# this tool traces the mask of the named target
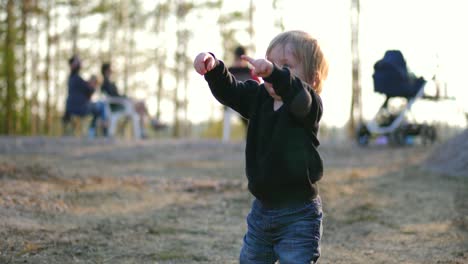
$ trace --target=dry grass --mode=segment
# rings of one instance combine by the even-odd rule
[[[75,139],[7,138],[0,141],[0,186],[0,263],[236,263],[245,230],[245,217],[248,213],[252,197],[247,193],[243,165],[243,142],[223,144],[217,141],[163,141],[123,142],[102,140],[93,142]],[[320,186],[325,216],[321,263],[468,263],[468,180],[462,177],[450,177],[422,170],[419,165],[430,152],[431,148],[375,148],[361,149],[351,146],[335,146],[324,144],[321,149],[326,165],[326,174]]]

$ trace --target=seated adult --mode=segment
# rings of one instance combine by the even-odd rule
[[[85,81],[80,75],[81,61],[79,57],[75,55],[69,59],[70,73],[68,80],[68,95],[66,101],[65,114],[63,118],[63,122],[69,122],[72,115],[83,116],[92,115],[92,120],[89,129],[88,136],[93,139],[96,135],[96,131],[97,119],[100,118],[103,124],[103,134],[107,136],[107,120],[105,108],[105,104],[102,102],[91,102],[91,97],[95,91],[97,84],[92,78],[89,82]]]
[[[229,71],[233,74],[235,78],[239,81],[253,80],[260,83],[259,77],[254,74],[253,70],[250,66],[247,61],[242,59],[242,55],[246,55],[246,49],[242,46],[237,46],[234,51],[233,56],[234,54],[234,59],[233,64],[229,67]],[[248,124],[248,120],[241,116],[240,117],[245,129],[247,129]],[[235,112],[231,109],[228,109],[228,107],[224,107],[225,115],[228,111]]]
[[[229,67],[229,71],[234,75],[236,79],[240,81],[253,80],[260,82],[260,81],[259,77],[255,75],[249,64],[246,60],[242,59],[242,55],[246,55],[246,49],[242,46],[238,46],[234,51],[234,59],[233,64]]]
[[[130,98],[123,94],[120,94],[114,82],[109,79],[112,73],[111,63],[103,63],[101,67],[101,72],[103,76],[103,82],[101,86],[101,91],[108,96],[114,97],[125,98],[132,101],[135,110],[138,114],[140,118],[141,133],[142,133],[141,137],[144,138],[146,137],[146,133],[144,124],[146,119],[150,117],[148,110],[144,101],[136,100]],[[110,104],[111,111],[117,111],[121,110],[123,106],[118,104],[114,104]],[[156,129],[160,127],[155,127],[162,124],[155,119],[151,120],[151,125]]]

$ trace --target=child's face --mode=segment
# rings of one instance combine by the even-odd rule
[[[291,44],[284,45],[279,45],[273,48],[269,54],[267,54],[267,59],[275,64],[280,67],[288,67],[291,73],[295,75],[301,79],[301,80],[305,80],[304,75],[302,62],[298,61],[294,55],[293,50]],[[275,93],[270,83],[265,82],[265,86],[269,94],[276,100],[281,98],[277,95]]]

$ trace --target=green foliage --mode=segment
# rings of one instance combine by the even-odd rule
[[[5,23],[1,23],[0,26],[0,39],[4,38],[4,35],[6,31]]]
[[[218,23],[225,25],[236,21],[244,20],[248,19],[248,14],[244,12],[237,11],[233,11],[235,12],[228,13],[224,15],[221,15],[218,20]]]
[[[179,3],[176,8],[176,13],[177,17],[182,18],[186,16],[194,7],[194,5],[193,3],[185,2],[181,2],[183,3]]]
[[[95,14],[103,14],[107,13],[111,11],[113,7],[112,3],[111,3],[107,0],[101,0],[97,5],[90,7],[92,8],[88,11],[90,15]]]
[[[208,1],[201,3],[197,4],[196,7],[198,9],[218,9],[222,7],[223,0],[218,0],[216,1]]]
[[[212,120],[200,125],[201,126],[201,130],[200,135],[202,138],[218,138],[218,139],[222,138],[223,130],[223,121],[222,119],[220,120],[215,120],[217,121]],[[231,134],[230,138],[234,140],[241,140],[245,138],[246,129],[242,123],[240,122],[232,122],[231,125]]]
[[[55,0],[55,4],[57,7],[68,6],[70,4],[70,0]]]
[[[5,41],[5,39],[0,37],[0,53],[2,57],[5,52],[6,52],[4,43]],[[1,61],[0,59],[0,69],[4,69],[4,63],[3,56]],[[0,70],[0,79],[4,79],[2,78],[5,77],[5,72],[2,70]],[[3,89],[0,91],[4,91]]]
[[[206,138],[221,138],[222,134],[222,127],[223,123],[222,120],[216,121],[215,121],[212,120],[207,123],[201,126],[205,127],[204,128],[201,133],[201,137]]]
[[[103,36],[104,35],[105,35],[107,30],[110,25],[109,21],[107,20],[103,20],[99,25],[98,29],[99,35]]]

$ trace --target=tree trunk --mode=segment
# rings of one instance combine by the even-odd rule
[[[51,94],[50,73],[51,57],[50,53],[51,47],[51,28],[50,30],[51,24],[51,16],[50,11],[52,7],[51,0],[46,1],[45,17],[46,25],[45,24],[46,30],[46,48],[45,67],[44,76],[46,97],[45,106],[44,129],[44,133],[49,134],[51,129],[52,120],[51,115]]]
[[[32,58],[31,61],[31,65],[32,65],[30,73],[31,73],[31,85],[30,83],[31,91],[30,105],[31,115],[31,134],[35,135],[39,134],[40,130],[40,126],[39,105],[38,97],[40,86],[40,80],[38,70],[34,65],[38,65],[40,61],[40,52],[37,45],[31,45],[29,53]],[[33,43],[39,43],[40,30],[39,29],[39,22],[37,22],[36,26],[32,28],[31,36],[34,40],[33,39]],[[37,14],[37,21],[41,20]]]
[[[130,32],[129,20],[128,5],[127,0],[121,0],[120,10],[122,17],[123,20],[122,25],[124,28],[124,37],[123,44],[125,48],[124,55],[124,70],[123,77],[124,89],[122,93],[127,94],[128,90],[129,68],[129,63],[130,57],[129,53],[130,47],[129,43],[130,43]]]
[[[1,131],[7,134],[14,134],[16,129],[16,103],[17,99],[16,82],[16,74],[15,67],[16,63],[15,59],[16,35],[15,23],[16,19],[15,14],[15,0],[8,0],[7,5],[7,23],[5,43],[5,52],[3,53],[4,67],[4,71],[6,80],[6,84],[5,109],[4,131]]]
[[[157,57],[158,61],[157,65],[158,77],[157,82],[156,103],[156,119],[160,121],[161,115],[161,106],[162,96],[164,88],[163,85],[164,81],[163,77],[165,73],[166,68],[165,63],[165,59],[166,59],[165,55],[163,55]]]
[[[358,123],[362,121],[361,89],[360,76],[360,68],[359,43],[359,21],[360,5],[359,0],[352,0],[351,9],[351,44],[352,66],[352,90],[351,105],[349,123],[349,135],[353,137]]]
[[[130,87],[130,85],[133,90],[132,92],[134,92],[135,87],[133,82],[134,78],[132,78],[132,84],[130,84],[130,75],[135,73],[135,71],[133,68],[133,59],[135,56],[135,42],[134,38],[136,27],[136,22],[132,20],[136,19],[133,17],[131,22],[130,23],[129,34],[130,36],[128,40],[129,51],[128,52],[128,62],[126,66],[127,81],[126,88],[127,92],[129,92]]]
[[[255,54],[255,40],[254,21],[255,6],[253,0],[250,0],[249,9],[249,23],[248,32],[250,39],[250,43],[249,47],[252,54]]]
[[[115,40],[116,38],[116,34],[117,30],[113,27],[117,26],[115,24],[115,2],[111,0],[111,5],[112,9],[109,12],[109,16],[110,16],[108,20],[109,21],[107,31],[108,29],[107,35],[108,33],[108,62],[112,63],[113,55],[115,46],[114,45]]]
[[[273,0],[272,6],[276,18],[275,19],[275,26],[278,27],[279,31],[281,32],[285,31],[284,19],[283,12],[279,7],[279,5],[282,5],[282,1],[280,0]]]
[[[176,51],[176,62],[174,71],[175,77],[175,84],[173,94],[173,100],[174,110],[173,114],[174,118],[173,123],[173,137],[178,138],[180,135],[180,122],[179,115],[180,105],[178,97],[178,90],[180,83],[180,71],[178,68],[179,65],[177,61],[178,61],[180,56],[179,51]],[[179,37],[176,38],[178,38],[177,42],[179,43]]]
[[[190,32],[186,23],[183,23],[187,14],[192,10],[193,6],[183,0],[182,0],[177,3],[176,9],[176,44],[176,55],[175,60],[176,62],[174,71],[176,80],[174,94],[174,127],[173,134],[175,138],[181,136],[181,127],[179,113],[181,109],[180,107],[183,106],[182,110],[187,107],[185,101],[179,101],[179,89],[183,82],[185,77],[185,73],[187,66],[187,49],[190,36]]]
[[[28,22],[28,18],[30,14],[31,6],[32,5],[31,1],[22,1],[21,21],[21,25],[20,27],[21,31],[22,49],[21,54],[22,58],[21,65],[21,102],[20,132],[23,134],[29,134],[31,125],[30,101],[27,94],[28,90],[27,88],[28,86],[28,34],[29,27]]]
[[[72,50],[72,54],[78,54],[78,47],[79,31],[81,11],[81,7],[80,0],[70,0],[70,18],[71,30]]]
[[[179,91],[181,76],[180,61],[182,57],[181,51],[182,33],[183,29],[182,28],[181,22],[186,13],[184,6],[185,2],[183,0],[176,2],[176,41],[175,62],[175,66],[174,70],[175,78],[175,82],[173,94],[173,100],[174,110],[173,114],[174,118],[173,123],[173,137],[180,138],[180,122],[179,115],[180,107],[179,94],[178,96]]]
[[[184,121],[184,136],[187,136],[186,137],[190,135],[190,122],[188,118],[188,88],[189,70],[192,64],[190,62],[186,54],[188,53],[189,36],[189,32],[187,29],[184,33],[183,46],[182,44],[183,50],[182,54],[181,63],[183,68],[182,73],[183,79],[184,97],[183,101]]]
[[[163,45],[155,48],[155,58],[158,78],[156,84],[156,119],[159,120],[161,119],[161,105],[162,99],[164,92],[164,75],[166,71],[166,55],[167,51]],[[160,33],[164,33],[166,19],[167,19],[169,14],[168,10],[171,5],[171,1],[167,1],[164,3],[157,3],[155,9],[155,23],[154,28],[156,35],[156,37],[160,37]]]
[[[57,122],[52,122],[56,125],[54,130],[58,134],[62,134],[61,112],[58,110],[60,109],[59,105],[63,100],[64,91],[66,86],[60,82],[60,74],[62,71],[60,67],[63,60],[61,54],[61,46],[59,30],[59,23],[60,15],[59,11],[55,8],[54,21],[54,30],[55,54],[53,63],[54,73],[54,88],[55,86],[54,95],[54,99],[52,105],[54,112],[53,120],[57,120]]]

